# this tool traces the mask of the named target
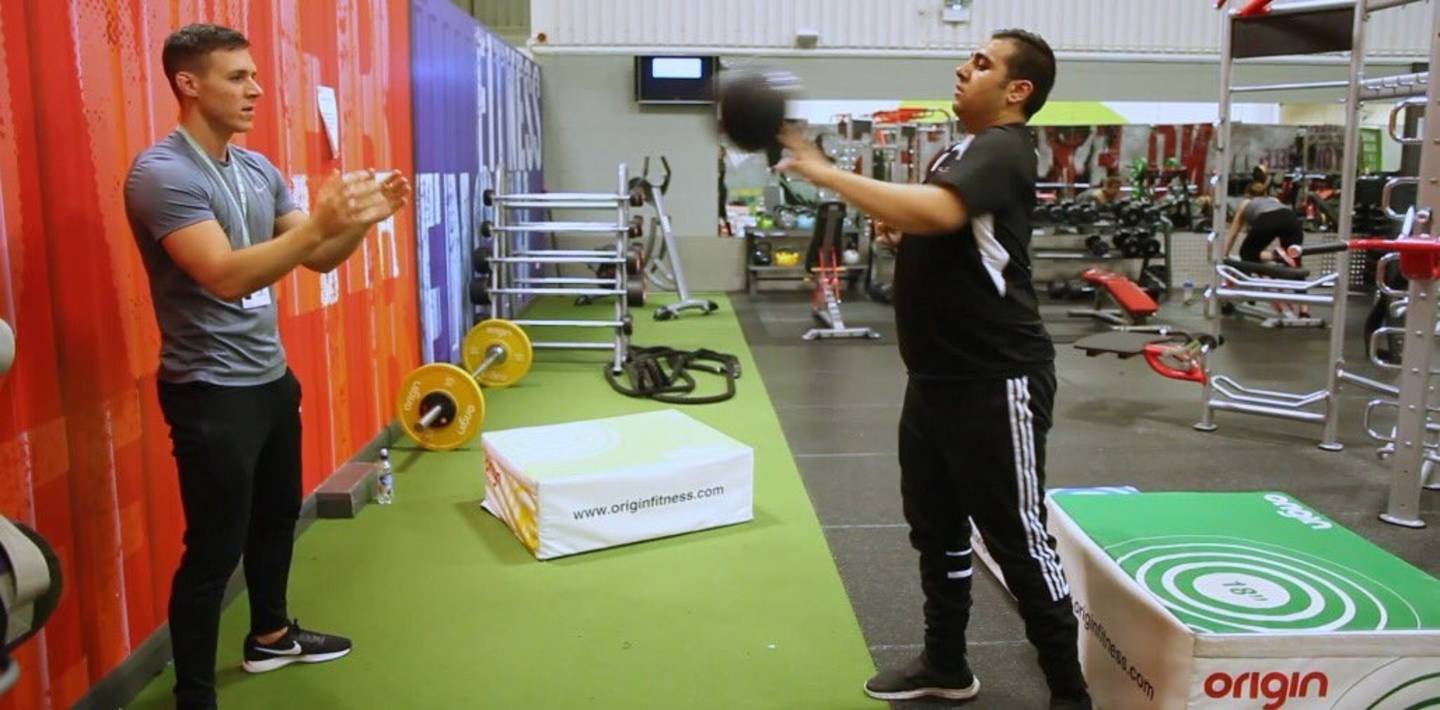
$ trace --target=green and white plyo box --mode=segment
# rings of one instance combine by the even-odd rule
[[[635,542],[749,521],[753,518],[753,449],[673,409],[627,416],[488,432],[481,437],[486,457],[486,494],[483,507],[507,524],[516,536],[539,559],[548,559]]]
[[[1079,624],[1082,663],[1098,707],[1110,709],[1150,708],[1391,709],[1440,706],[1440,581],[1400,560],[1284,493],[1137,493],[1113,490],[1107,495],[1057,491],[1047,499],[1050,532],[1056,537]]]

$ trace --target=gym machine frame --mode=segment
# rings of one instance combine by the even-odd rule
[[[1364,421],[1366,433],[1371,439],[1382,444],[1376,451],[1377,457],[1383,461],[1391,458],[1395,452],[1394,426],[1389,433],[1378,432],[1372,422],[1375,411],[1383,408],[1398,408],[1399,387],[1351,374],[1348,381],[1376,392],[1381,396],[1367,403]],[[1399,253],[1388,253],[1377,263],[1377,286],[1384,295],[1393,299],[1389,307],[1391,321],[1402,321],[1409,311],[1409,291],[1390,288],[1386,282],[1389,264],[1398,260]],[[1394,336],[1404,337],[1406,327],[1402,326],[1387,326],[1376,329],[1372,334],[1369,345],[1370,361],[1381,370],[1399,371],[1402,366],[1382,359],[1379,354],[1380,345]],[[1435,473],[1440,462],[1440,448],[1427,443],[1420,472],[1423,487],[1430,490],[1440,490],[1440,477]],[[1426,432],[1440,432],[1440,423],[1426,419]],[[1413,208],[1406,217],[1408,225],[1403,234],[1411,234],[1410,221],[1414,219]],[[1440,411],[1431,405],[1429,412]],[[1437,335],[1440,335],[1440,324],[1437,324]]]
[[[1207,372],[1201,420],[1193,426],[1200,431],[1215,431],[1214,411],[1221,410],[1322,424],[1320,449],[1338,452],[1338,389],[1342,382],[1362,379],[1346,371],[1343,356],[1349,273],[1348,251],[1337,251],[1331,293],[1307,293],[1320,283],[1279,279],[1248,279],[1222,286],[1227,274],[1223,272],[1223,230],[1227,229],[1225,193],[1231,159],[1231,110],[1234,93],[1346,88],[1346,121],[1341,165],[1342,181],[1337,238],[1344,243],[1351,239],[1356,185],[1360,106],[1363,101],[1403,99],[1427,94],[1429,88],[1428,73],[1375,79],[1363,78],[1366,26],[1370,12],[1420,1],[1416,0],[1311,0],[1270,8],[1269,13],[1248,19],[1227,8],[1221,12],[1221,72],[1218,128],[1216,132],[1220,155],[1212,231],[1207,235],[1211,282],[1205,293],[1205,310],[1212,337],[1220,338],[1219,301],[1284,301],[1332,306],[1329,370],[1325,389],[1300,394],[1247,388],[1227,376]],[[1233,64],[1238,59],[1349,51],[1349,80],[1240,86],[1232,85]],[[1338,25],[1348,19],[1350,26],[1349,42],[1339,42],[1338,33],[1315,32],[1316,24]],[[1431,58],[1434,62],[1440,49],[1435,33],[1440,26],[1439,13],[1431,20]],[[1440,1],[1431,4],[1440,14]],[[1384,198],[1388,212],[1388,188]]]
[[[812,296],[812,316],[820,326],[810,329],[801,336],[804,341],[835,339],[878,339],[882,336],[869,326],[846,326],[840,307],[843,276],[847,275],[847,267],[842,263],[839,255],[843,246],[843,222],[846,211],[845,203],[836,201],[821,202],[817,210],[815,228],[810,253],[807,258],[814,281]]]
[[[676,292],[678,299],[675,303],[658,307],[654,310],[654,319],[663,321],[677,318],[684,310],[697,310],[703,315],[709,315],[720,307],[715,301],[695,298],[691,296],[670,220],[664,206],[664,195],[668,190],[672,175],[668,160],[663,154],[660,158],[665,176],[659,185],[649,180],[650,157],[644,157],[641,177],[631,179],[632,193],[638,190],[644,201],[652,205],[655,212],[644,245],[644,278],[659,290]]]
[[[619,373],[629,354],[629,337],[633,329],[627,290],[629,275],[627,244],[631,221],[629,211],[634,202],[629,192],[626,166],[622,162],[618,169],[616,193],[507,193],[505,172],[497,173],[495,191],[486,193],[484,203],[494,208],[493,223],[482,223],[482,236],[493,236],[491,252],[490,288],[496,316],[526,328],[547,327],[575,327],[608,329],[614,332],[609,341],[531,341],[534,349],[607,350],[612,352],[611,371]],[[517,318],[520,297],[535,295],[614,297],[614,317],[606,320]],[[548,233],[607,239],[607,248],[593,250],[521,248],[511,242],[512,236]],[[511,211],[525,209],[593,211],[613,211],[612,221],[511,221]],[[535,264],[549,265],[614,266],[613,277],[533,276],[524,270]]]
[[[1435,229],[1431,205],[1440,204],[1440,186],[1426,181],[1417,197],[1417,206],[1408,211],[1400,236],[1394,240],[1358,239],[1305,250],[1310,253],[1370,250],[1397,252],[1402,274],[1409,280],[1404,326],[1403,354],[1399,366],[1384,362],[1372,354],[1372,361],[1381,368],[1400,371],[1399,381],[1394,387],[1370,380],[1359,383],[1395,398],[1372,400],[1365,409],[1365,426],[1368,437],[1387,445],[1376,453],[1391,460],[1392,472],[1387,508],[1379,517],[1384,522],[1410,528],[1425,528],[1425,522],[1419,517],[1420,497],[1430,463],[1440,449],[1440,443],[1430,440],[1429,433],[1440,432],[1440,426],[1430,420],[1430,413],[1440,411],[1430,404],[1431,378],[1440,373],[1430,369],[1436,332],[1437,290],[1440,280],[1440,239],[1433,233]],[[1392,407],[1397,410],[1397,422],[1388,434],[1376,431],[1370,420],[1377,409]],[[1422,149],[1421,175],[1440,176],[1440,147],[1434,150]],[[1440,141],[1440,125],[1426,129],[1426,142]],[[1377,329],[1372,342],[1387,337],[1394,328]]]

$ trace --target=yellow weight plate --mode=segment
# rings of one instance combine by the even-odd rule
[[[478,377],[479,383],[487,387],[507,387],[519,381],[528,371],[533,361],[533,349],[527,334],[517,325],[504,319],[489,319],[476,324],[466,335],[463,342],[462,358],[467,371],[471,372],[483,362],[490,347],[497,344],[505,349],[507,354],[503,361],[493,364]]]
[[[478,384],[465,370],[447,363],[431,363],[415,369],[403,381],[397,401],[397,418],[403,430],[423,448],[431,450],[451,450],[468,442],[479,432],[484,421],[485,409],[483,394]],[[427,409],[446,398],[453,403],[453,415],[448,422],[422,428],[419,424]]]

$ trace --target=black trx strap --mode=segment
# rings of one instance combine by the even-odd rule
[[[616,391],[629,397],[646,398],[673,404],[705,404],[725,401],[733,397],[736,391],[735,380],[741,376],[740,362],[735,356],[706,349],[687,351],[663,346],[632,348],[628,361],[622,367],[625,383],[620,382],[607,364],[604,370],[605,378]],[[725,377],[726,393],[706,396],[691,396],[697,384],[691,370]]]

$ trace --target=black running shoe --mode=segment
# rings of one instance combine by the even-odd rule
[[[244,646],[244,670],[251,673],[261,673],[275,670],[294,663],[316,663],[334,660],[347,655],[353,646],[348,638],[305,630],[300,627],[297,620],[292,620],[286,634],[272,643],[266,644],[259,643],[253,635],[247,636]]]
[[[923,652],[903,668],[882,671],[865,683],[864,690],[870,697],[882,700],[907,700],[926,697],[954,700],[966,700],[975,697],[979,691],[980,684],[963,660],[958,670],[946,673],[939,672],[931,668]]]

